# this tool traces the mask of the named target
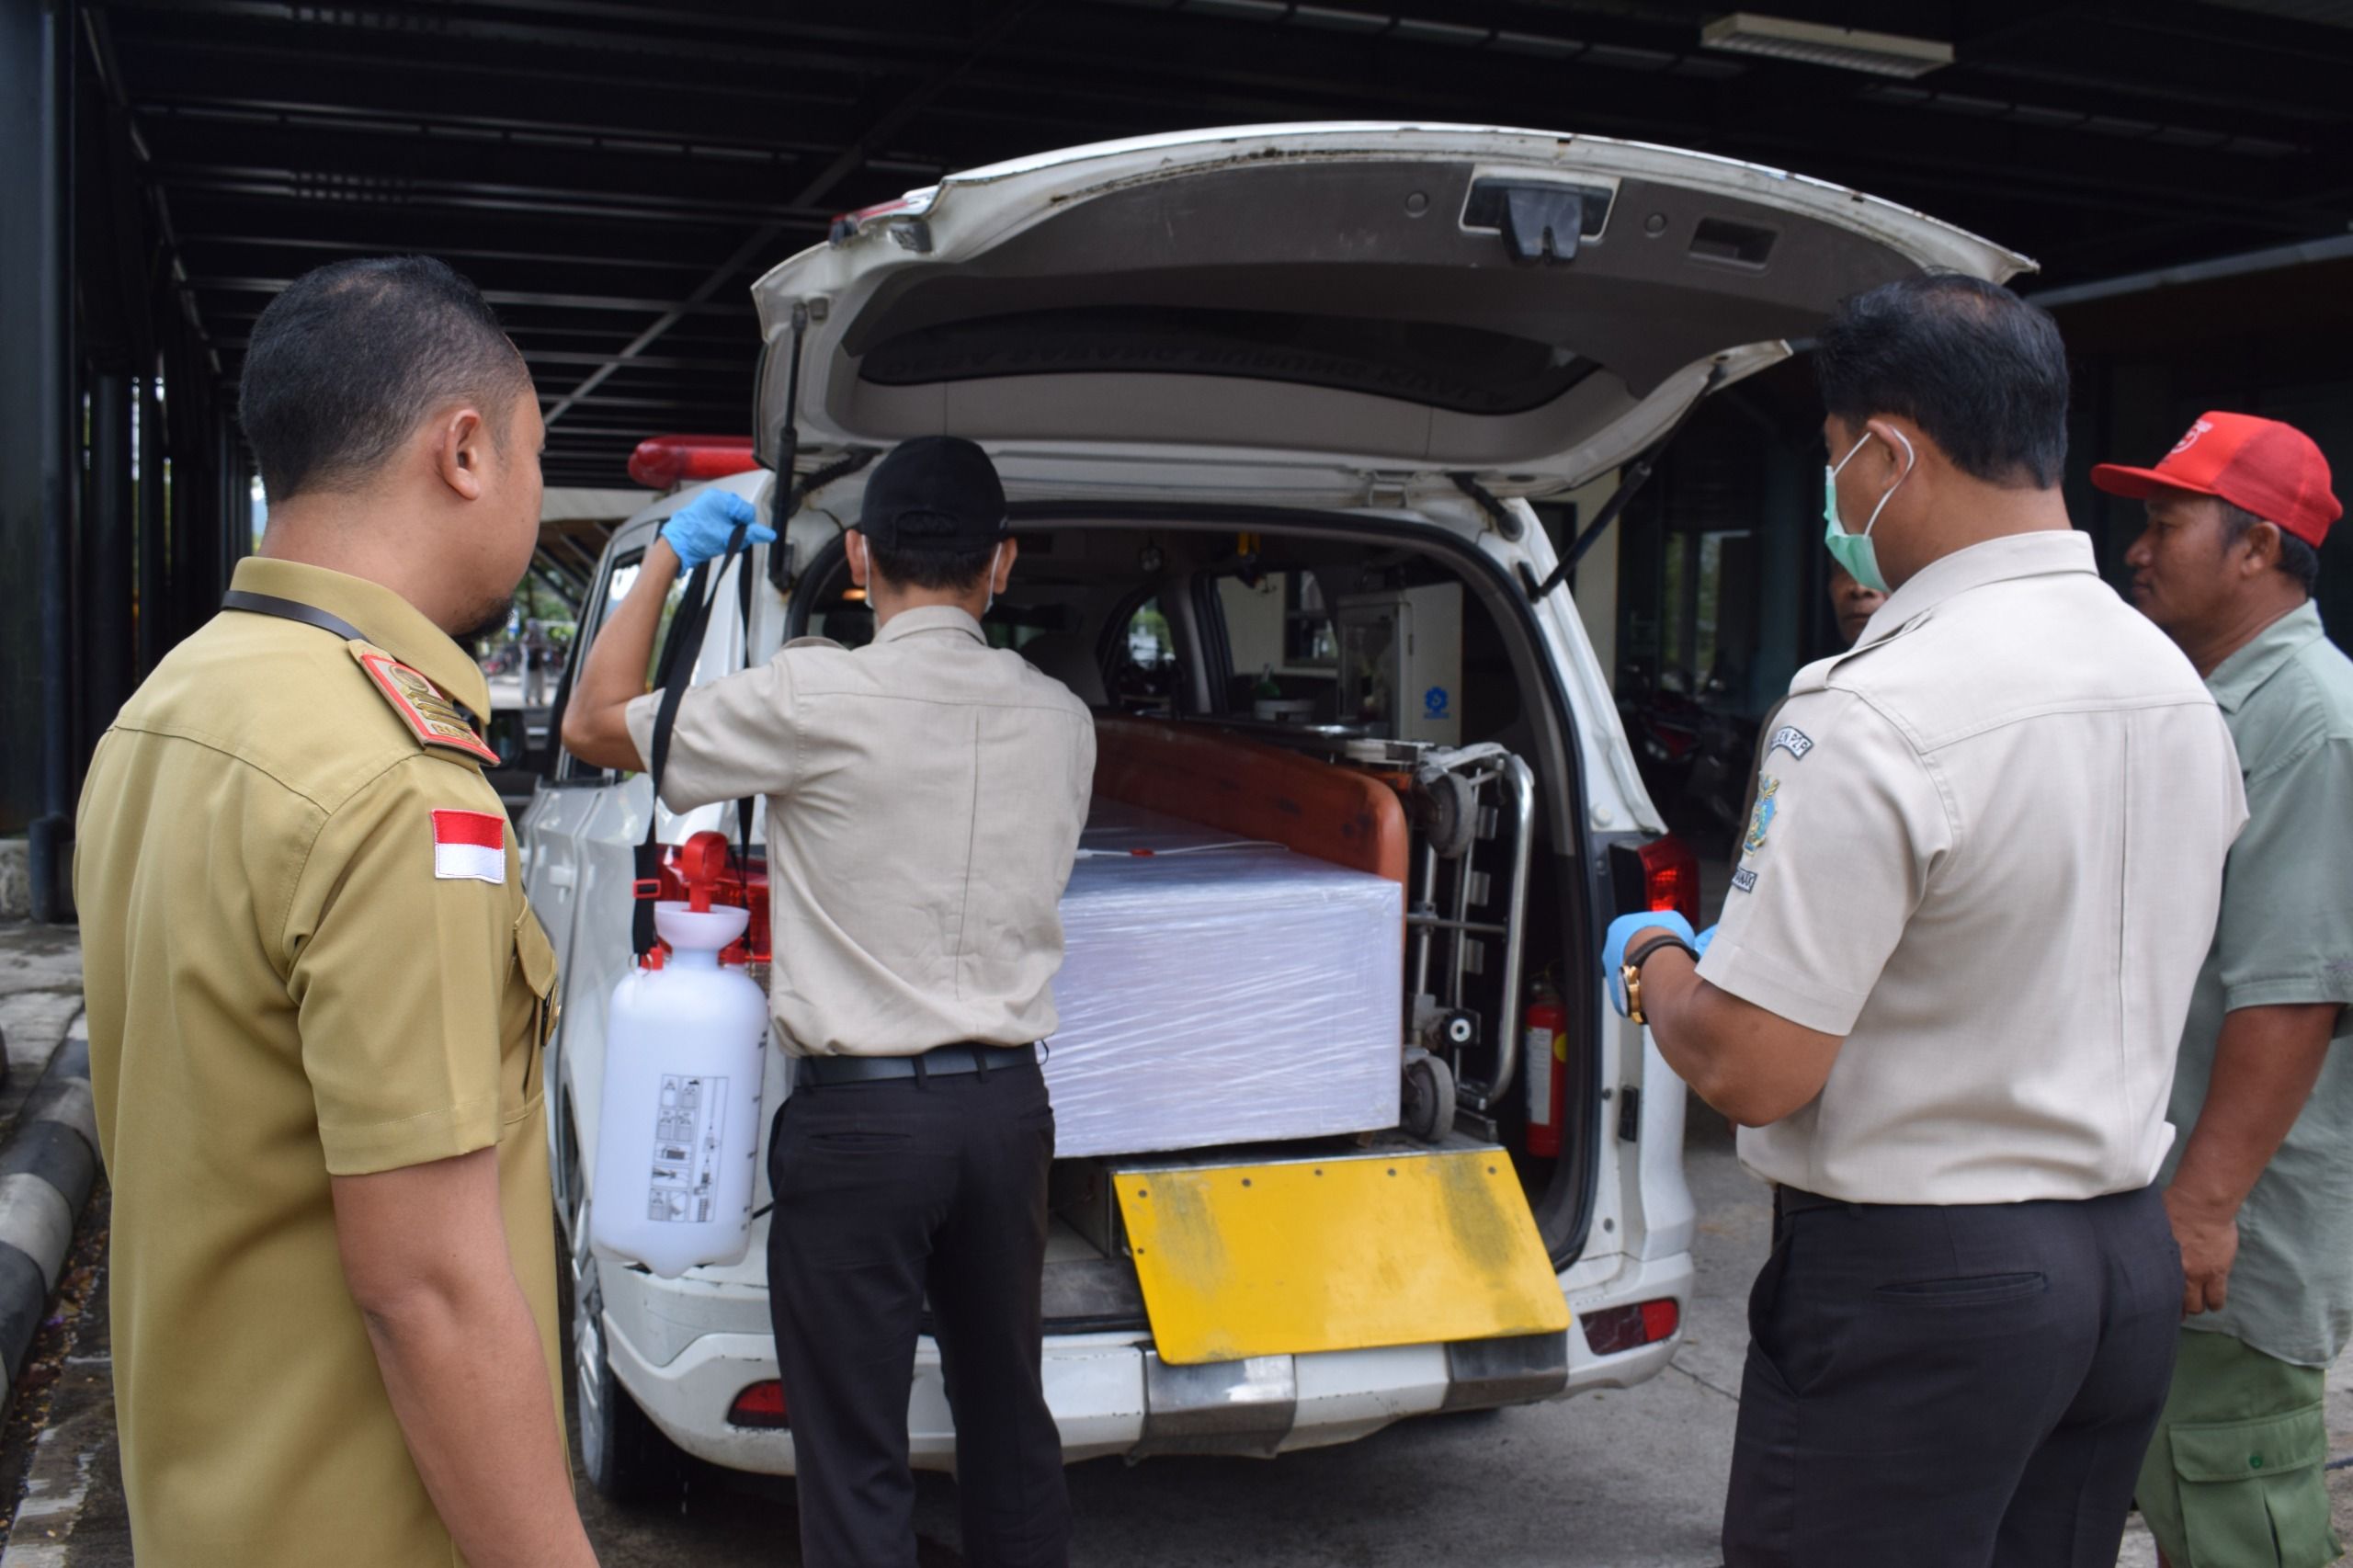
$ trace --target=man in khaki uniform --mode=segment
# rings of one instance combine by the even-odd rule
[[[799,639],[765,665],[681,693],[658,785],[673,810],[765,793],[774,939],[771,1008],[778,1037],[794,1060],[793,1086],[771,1130],[767,1289],[794,1442],[803,1562],[814,1568],[915,1568],[907,1416],[916,1342],[927,1304],[957,1431],[957,1476],[965,1559],[993,1568],[1059,1568],[1067,1562],[1068,1511],[1059,1437],[1041,1383],[1041,1282],[1054,1119],[1034,1045],[1057,1026],[1051,983],[1064,954],[1058,909],[1088,808],[1096,751],[1090,710],[1063,686],[986,639],[982,620],[1017,558],[1000,480],[984,450],[970,441],[931,436],[904,442],[873,467],[846,551],[878,622],[864,648]],[[563,744],[585,762],[637,769],[655,756],[662,695],[643,692],[659,613],[676,573],[720,555],[735,528],[771,540],[743,499],[714,487],[668,518],[629,594],[589,649],[563,722]]]
[[[336,264],[295,281],[260,317],[249,347],[241,412],[272,503],[260,558],[240,563],[222,614],[171,653],[129,702],[97,747],[80,804],[76,876],[99,1133],[113,1189],[112,1329],[124,1481],[140,1568],[403,1568],[593,1563],[572,1499],[561,1426],[549,1173],[539,1074],[555,968],[550,944],[526,903],[501,801],[481,774],[487,685],[454,638],[503,613],[537,536],[540,426],[529,376],[473,287],[437,262],[408,258]]]

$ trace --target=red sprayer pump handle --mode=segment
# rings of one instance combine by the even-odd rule
[[[705,914],[710,909],[713,887],[727,874],[729,847],[725,835],[716,831],[703,831],[691,835],[679,852],[677,871],[688,889],[689,912]]]

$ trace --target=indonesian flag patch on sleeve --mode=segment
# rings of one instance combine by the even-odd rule
[[[505,816],[469,810],[438,809],[432,811],[435,875],[437,879],[472,879],[500,885],[506,882]]]

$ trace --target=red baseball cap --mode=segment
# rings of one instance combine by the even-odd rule
[[[2314,442],[2297,428],[2275,420],[2225,412],[2208,412],[2200,418],[2153,470],[2105,463],[2094,466],[2090,476],[2097,488],[2124,497],[2144,499],[2164,489],[2218,497],[2318,548],[2343,509],[2332,492],[2329,465]]]

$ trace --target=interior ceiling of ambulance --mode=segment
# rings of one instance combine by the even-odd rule
[[[855,6],[784,6],[767,0],[448,0],[307,6],[256,0],[120,0],[83,12],[104,67],[100,112],[174,241],[168,278],[233,382],[252,323],[275,290],[307,268],[342,256],[421,250],[448,259],[481,284],[530,361],[549,423],[546,472],[551,485],[622,486],[630,450],[649,434],[748,433],[757,338],[747,287],[770,264],[824,237],[831,219],[966,167],[1101,139],[1222,124],[1365,118],[1496,123],[1654,141],[1798,170],[1919,208],[2039,258],[2043,287],[2075,283],[2347,233],[2353,199],[2353,5],[2322,0],[1950,0],[1938,5],[1771,3],[1773,17],[1892,31],[1951,46],[1952,62],[1914,76],[1879,74],[1709,46],[1702,30],[1727,6],[1650,0],[869,0]]]

